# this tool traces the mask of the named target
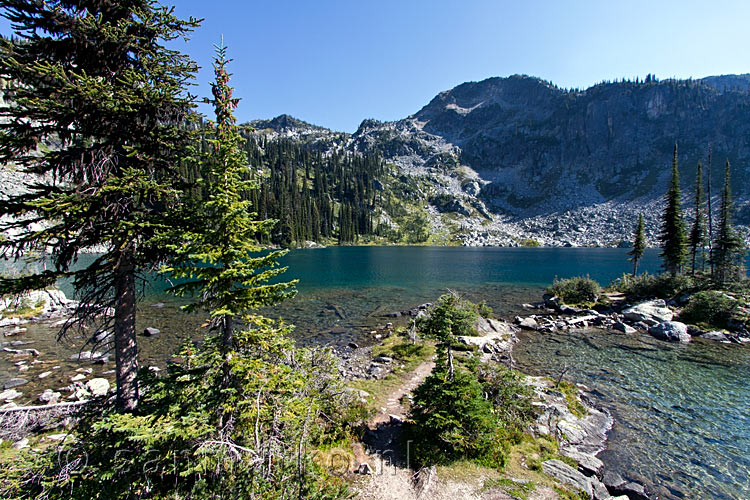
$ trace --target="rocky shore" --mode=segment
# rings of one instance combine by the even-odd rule
[[[534,406],[539,410],[535,424],[529,430],[532,435],[553,437],[560,445],[559,452],[566,460],[553,459],[542,462],[543,471],[560,483],[583,493],[585,498],[597,500],[641,500],[657,498],[650,495],[642,484],[626,480],[616,473],[605,469],[604,463],[596,455],[606,448],[607,435],[614,422],[610,413],[596,404],[589,388],[582,385],[575,385],[576,398],[582,403],[580,408],[572,409],[569,397],[559,388],[559,384],[549,378],[527,376],[526,380],[535,392]],[[500,362],[513,369],[513,347],[519,340],[517,334],[523,326],[500,320],[480,318],[475,325],[477,332],[476,336],[459,336],[458,341],[468,346],[474,346],[482,360]],[[340,373],[349,380],[384,378],[399,365],[393,358],[372,357],[372,347],[359,347],[354,343],[337,351],[340,358]],[[393,325],[389,323],[371,333],[376,342],[382,342],[393,334]],[[429,305],[423,305],[411,310],[390,314],[386,317],[417,316],[427,312]],[[573,322],[572,327],[581,327],[587,319]],[[361,390],[359,396],[366,398],[370,395]]]
[[[689,342],[695,337],[718,342],[739,344],[750,343],[750,332],[741,324],[737,324],[732,332],[710,330],[703,330],[676,320],[676,310],[687,301],[687,297],[680,297],[674,300],[667,301],[660,299],[647,300],[631,304],[626,302],[624,296],[617,294],[610,294],[608,298],[612,304],[608,306],[597,306],[592,309],[583,309],[563,304],[558,297],[545,294],[542,302],[523,305],[525,309],[540,312],[526,316],[515,316],[514,323],[524,329],[545,332],[593,327],[605,330],[616,330],[628,334],[647,333],[660,340],[672,342]]]

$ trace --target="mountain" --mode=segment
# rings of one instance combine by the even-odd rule
[[[727,157],[735,166],[735,186],[740,195],[748,195],[747,171],[750,166],[750,144],[746,141],[750,130],[750,96],[747,92],[721,91],[702,81],[628,82],[600,84],[581,92],[564,90],[535,78],[515,76],[462,84],[437,96],[416,114],[394,125],[384,124],[380,129],[412,130],[399,145],[407,145],[422,133],[434,136],[436,153],[450,151],[458,163],[469,166],[486,182],[483,198],[498,210],[520,216],[536,215],[612,201],[652,200],[663,193],[675,141],[679,143],[679,154],[685,186],[691,185],[697,161],[705,162],[709,145],[714,149],[714,176],[719,174]],[[393,160],[399,161],[399,147],[387,141],[384,151],[393,153]],[[354,136],[378,134],[364,126]],[[436,158],[423,155],[426,164]]]
[[[482,223],[483,232],[519,232],[548,244],[562,243],[570,233],[580,233],[569,243],[592,244],[629,238],[636,212],[645,210],[652,239],[658,228],[659,202],[666,188],[675,141],[679,146],[679,157],[685,200],[689,204],[697,162],[706,164],[709,145],[712,149],[713,195],[719,194],[724,163],[728,159],[733,166],[733,190],[738,199],[738,221],[750,223],[750,75],[726,75],[695,80],[627,81],[601,83],[585,90],[566,90],[537,78],[517,75],[466,83],[441,93],[414,115],[395,122],[364,121],[350,141],[349,148],[355,151],[377,150],[405,174],[430,179],[435,192],[454,197],[467,207],[481,202],[488,211],[500,218],[492,224]]]
[[[286,114],[283,114],[274,118],[262,120],[254,120],[246,124],[268,139],[273,140],[285,139],[301,143],[319,150],[325,150],[337,147],[344,143],[350,134],[332,131],[329,129],[308,123]]]
[[[310,217],[325,205],[329,222],[327,239],[341,239],[341,220],[360,221],[351,237],[366,236],[362,241],[478,245],[619,245],[631,239],[638,213],[644,214],[649,242],[655,245],[675,142],[678,146],[684,206],[689,217],[696,166],[699,161],[706,165],[711,147],[714,207],[718,207],[725,160],[731,161],[737,223],[750,224],[750,74],[713,76],[695,80],[658,80],[649,75],[645,80],[604,82],[583,90],[562,88],[541,79],[520,75],[465,83],[440,93],[414,115],[393,122],[365,119],[354,134],[333,131],[286,115],[248,123],[247,136],[253,170],[271,179],[277,192],[267,200],[275,218],[290,221],[292,241],[317,233],[293,207],[303,206]],[[8,165],[0,179],[11,179],[12,168]],[[313,195],[318,203],[305,205],[303,200]],[[295,231],[305,223],[307,231]]]

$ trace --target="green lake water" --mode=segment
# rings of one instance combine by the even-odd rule
[[[607,465],[627,477],[644,483],[666,498],[689,498],[750,499],[750,347],[695,341],[687,346],[662,343],[646,335],[628,335],[593,330],[552,334],[524,334],[514,354],[522,370],[535,374],[556,375],[564,364],[570,366],[568,377],[591,387],[599,403],[611,410],[616,420],[607,449],[599,455]],[[554,279],[587,274],[604,284],[630,270],[625,249],[402,247],[335,247],[290,252],[282,261],[289,269],[284,278],[300,280],[297,297],[265,312],[296,325],[295,336],[300,343],[341,345],[351,341],[366,344],[373,342],[371,330],[393,320],[385,315],[431,301],[450,288],[473,300],[486,300],[499,316],[509,318],[522,312],[520,303],[540,300],[543,288]],[[204,316],[179,313],[180,302],[161,293],[164,287],[158,280],[147,291],[138,313],[139,330],[149,325],[163,330],[160,339],[139,338],[142,364],[160,366],[186,337],[198,335]],[[71,339],[62,344],[54,343],[54,330],[45,325],[31,325],[26,335],[42,353],[40,365],[22,374],[5,358],[0,356],[0,381],[15,375],[33,380],[21,389],[32,398],[45,386],[58,387],[67,384],[67,377],[77,366],[67,358],[81,348],[80,339]],[[640,268],[655,273],[659,267],[658,251],[648,250]],[[42,382],[34,380],[36,373],[53,365],[62,365],[62,369]],[[94,367],[94,376],[105,372],[113,366]]]

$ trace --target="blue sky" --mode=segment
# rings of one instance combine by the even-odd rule
[[[538,76],[564,87],[586,87],[605,79],[644,77],[649,72],[662,78],[750,72],[750,1],[629,1],[379,0],[268,0],[264,1],[196,0],[162,0],[176,5],[178,15],[206,18],[202,26],[187,44],[178,45],[201,65],[198,93],[208,95],[213,47],[223,35],[233,61],[231,68],[236,94],[243,99],[237,112],[241,121],[287,113],[310,122],[343,131],[353,132],[363,119],[397,120],[417,111],[439,92],[464,82],[519,73]]]

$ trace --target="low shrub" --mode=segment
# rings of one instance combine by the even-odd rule
[[[499,364],[483,364],[478,367],[478,378],[486,397],[492,404],[499,424],[508,430],[514,439],[519,439],[530,422],[536,418],[536,410],[532,404],[534,392],[530,385],[525,384],[521,375]]]
[[[563,380],[561,380],[557,387],[562,392],[566,399],[568,408],[573,414],[579,418],[584,418],[587,414],[586,409],[578,397],[578,389],[576,385],[570,382]]]
[[[486,318],[490,318],[493,314],[493,310],[491,306],[490,307],[484,299],[476,304],[476,308],[477,312],[481,317]]]
[[[680,314],[680,319],[684,322],[696,325],[702,327],[726,329],[729,321],[740,305],[739,301],[720,291],[701,291],[691,296],[687,304]]]
[[[565,304],[578,304],[596,302],[601,294],[601,287],[596,281],[587,276],[585,277],[575,277],[567,279],[556,279],[551,286],[545,291],[549,294],[558,296]]]
[[[540,245],[539,241],[529,238],[524,238],[519,241],[519,245],[523,246],[524,247],[533,247],[531,248],[539,247]]]
[[[522,462],[532,471],[542,472],[542,462],[551,459],[562,459],[559,453],[559,444],[554,436],[544,435],[534,437],[527,435],[523,440],[516,448],[522,458]]]
[[[696,286],[695,280],[690,275],[682,275],[672,276],[666,273],[657,275],[651,275],[647,273],[636,276],[629,274],[625,274],[611,283],[608,288],[609,290],[622,293],[631,298],[659,298],[666,299],[671,298],[677,295],[690,292],[694,290]]]

